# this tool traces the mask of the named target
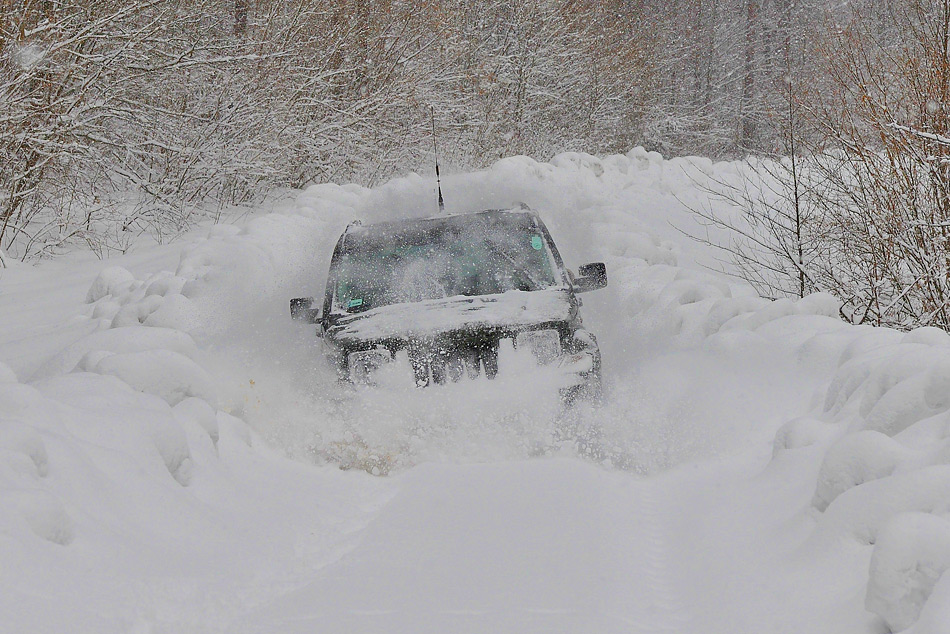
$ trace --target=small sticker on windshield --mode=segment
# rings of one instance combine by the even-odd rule
[[[361,306],[363,303],[363,299],[361,298],[353,298],[355,299],[350,299],[348,303],[348,308],[352,308]]]
[[[531,236],[531,246],[536,250],[542,250],[543,246],[542,240],[540,236]]]

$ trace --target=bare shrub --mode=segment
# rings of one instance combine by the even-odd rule
[[[950,0],[908,0],[889,16],[897,19],[885,29],[859,6],[846,28],[835,34],[824,48],[830,88],[815,96],[809,118],[815,130],[808,143],[816,158],[811,164],[819,184],[809,192],[830,224],[828,256],[823,264],[829,273],[829,288],[848,301],[855,320],[908,328],[922,324],[950,328],[948,273],[950,210],[948,161],[950,157],[950,61],[947,42],[950,37]]]

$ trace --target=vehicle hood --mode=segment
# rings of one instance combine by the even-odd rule
[[[385,306],[341,318],[326,332],[329,338],[342,342],[363,342],[396,338],[426,338],[453,331],[491,328],[516,330],[546,323],[569,321],[573,316],[574,308],[571,303],[569,291],[561,287],[536,291],[510,291],[500,294],[469,297],[465,296]]]

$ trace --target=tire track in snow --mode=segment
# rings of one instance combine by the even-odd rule
[[[671,555],[674,547],[669,540],[668,516],[675,512],[675,508],[661,501],[662,492],[658,491],[659,483],[652,479],[636,481],[631,497],[629,479],[620,483],[626,490],[620,495],[625,501],[614,505],[615,516],[610,523],[618,534],[614,535],[614,543],[628,545],[622,556],[617,558],[616,567],[628,579],[628,583],[614,583],[615,592],[610,601],[614,608],[620,607],[621,612],[608,615],[628,625],[630,632],[657,633],[690,632],[692,618],[677,588],[671,573]],[[635,529],[629,534],[625,533],[629,526]]]

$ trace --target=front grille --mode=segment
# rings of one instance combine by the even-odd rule
[[[421,387],[433,382],[441,385],[448,380],[457,381],[465,375],[476,379],[482,372],[489,379],[495,378],[498,370],[498,350],[500,337],[492,337],[468,338],[462,341],[444,337],[430,341],[411,341],[407,347],[409,358],[413,371],[415,384]]]
[[[515,349],[519,348],[519,340],[534,340],[528,333],[535,331],[556,331],[562,347],[570,336],[569,325],[560,321],[533,325],[529,329],[494,326],[461,329],[424,337],[398,337],[366,341],[357,346],[344,348],[341,360],[346,364],[348,355],[360,350],[388,350],[393,359],[401,349],[407,352],[416,386],[423,387],[433,383],[442,384],[448,381],[459,381],[462,377],[477,378],[483,374],[490,379],[494,379],[499,369],[499,347],[502,341],[507,339]],[[540,354],[537,361],[543,364],[551,361],[550,354]],[[351,369],[345,366],[340,368],[342,377],[351,377]],[[541,351],[532,346],[532,351],[537,356]]]

